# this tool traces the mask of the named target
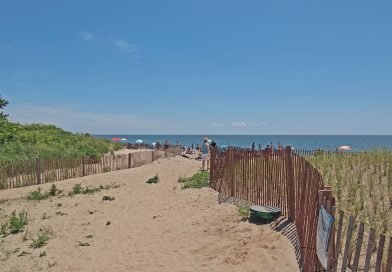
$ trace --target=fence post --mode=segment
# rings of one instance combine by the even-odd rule
[[[230,166],[229,173],[230,177],[229,177],[231,185],[231,196],[236,196],[235,180],[234,171],[235,166],[234,161],[234,151],[233,149],[229,149],[229,154]]]
[[[154,160],[154,151],[152,149],[151,154],[151,158],[152,158],[151,162],[155,161]]]
[[[83,156],[82,158],[82,176],[86,176],[85,165],[85,160]]]
[[[335,199],[332,194],[332,190],[330,186],[324,186],[323,190],[319,190],[319,207],[323,206],[330,215],[335,219],[335,209],[334,207],[335,203]],[[327,253],[328,251],[328,259],[327,270],[332,269],[333,269],[336,264],[337,266],[337,260],[334,260],[336,247],[335,249],[335,220],[334,220],[331,227],[330,231],[331,235],[329,239],[328,248]],[[324,196],[328,202],[329,200],[329,205],[324,206],[323,204],[323,200]]]
[[[210,186],[215,189],[214,178],[214,173],[216,153],[216,149],[214,147],[211,151],[210,164]]]
[[[41,184],[41,160],[40,158],[36,158],[36,170],[37,184]]]
[[[128,153],[128,168],[131,168],[132,166],[132,153]]]
[[[286,189],[287,187],[287,191],[288,219],[289,219],[293,221],[295,220],[295,203],[296,203],[295,199],[294,176],[294,172],[292,158],[292,151],[291,146],[286,146],[285,150],[286,156],[286,176],[287,184]]]

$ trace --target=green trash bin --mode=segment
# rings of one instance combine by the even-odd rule
[[[257,221],[259,220],[268,222],[277,219],[281,214],[281,209],[276,207],[268,206],[261,206],[255,205],[250,207],[250,219],[253,221]]]

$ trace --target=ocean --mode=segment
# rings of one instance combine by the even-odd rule
[[[296,149],[312,149],[335,150],[338,146],[347,145],[351,146],[353,151],[365,151],[377,149],[392,149],[392,135],[125,135],[114,134],[112,135],[95,135],[93,136],[109,139],[115,138],[115,137],[128,139],[122,143],[135,143],[139,138],[145,143],[150,144],[159,141],[163,143],[167,140],[171,144],[179,143],[188,147],[192,145],[196,146],[197,143],[201,144],[204,136],[206,136],[216,142],[219,146],[223,145],[250,148],[254,142],[257,149],[259,145],[263,148],[272,143],[276,147],[279,141],[284,146],[290,145]]]

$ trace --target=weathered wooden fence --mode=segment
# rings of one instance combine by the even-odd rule
[[[215,190],[228,196],[249,201],[258,205],[267,205],[281,208],[283,216],[287,217],[295,225],[300,247],[300,266],[303,271],[325,271],[318,259],[316,248],[317,229],[319,209],[322,205],[334,217],[336,210],[335,203],[330,188],[324,187],[322,177],[318,171],[301,156],[293,152],[289,146],[283,151],[275,152],[250,150],[230,148],[223,152],[213,151],[211,155],[211,185]],[[332,224],[332,235],[329,246],[328,255],[328,271],[349,271],[372,271],[391,271],[392,253],[392,242],[389,243],[389,252],[383,255],[385,236],[380,236],[378,248],[375,244],[374,230],[370,230],[369,242],[365,253],[361,254],[363,231],[363,223],[356,224],[351,216],[348,225],[343,224],[344,212],[340,211],[339,216],[339,222],[336,229]],[[357,225],[359,229],[357,239],[354,248],[352,241],[352,232]],[[343,247],[343,240],[345,235],[346,241]],[[381,261],[384,255],[384,262]]]
[[[136,167],[150,163],[159,158],[176,156],[181,154],[181,149],[172,147],[164,150],[139,151],[127,154],[106,155],[90,157],[72,158],[38,158],[29,160],[0,162],[0,189],[8,189],[52,182],[90,175]]]

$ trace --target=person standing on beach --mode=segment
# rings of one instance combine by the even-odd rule
[[[209,170],[209,160],[210,152],[209,148],[208,139],[207,137],[204,137],[202,147],[201,145],[202,161],[202,170]]]

